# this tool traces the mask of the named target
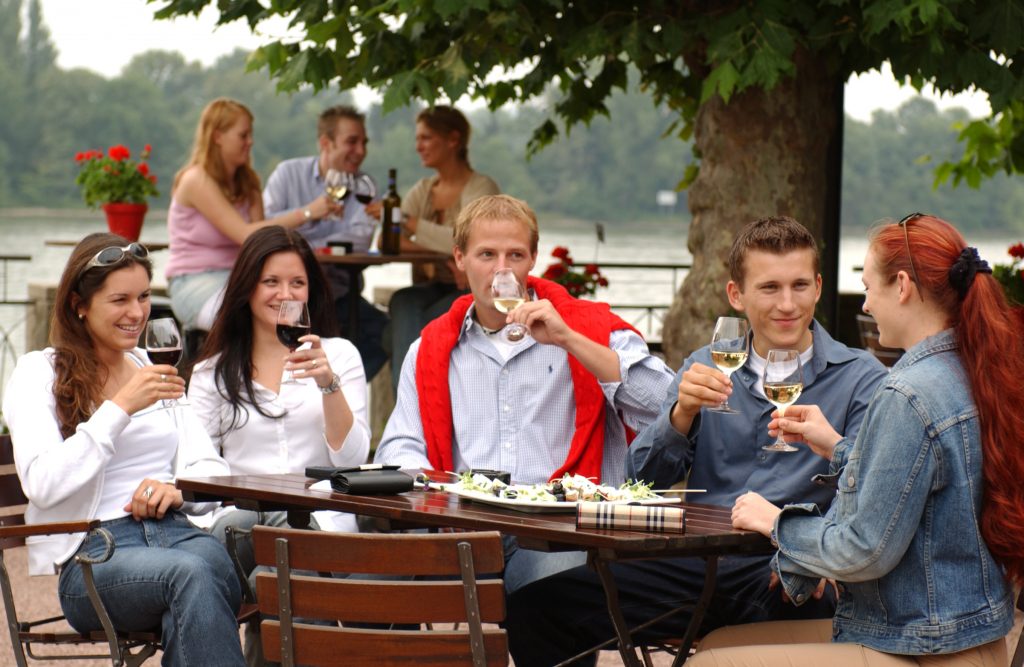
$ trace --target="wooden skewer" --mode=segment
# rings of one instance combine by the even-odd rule
[[[652,492],[660,494],[667,493],[704,493],[708,491],[705,489],[652,489]]]

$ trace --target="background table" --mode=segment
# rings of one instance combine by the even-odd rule
[[[289,522],[298,527],[309,526],[309,512],[316,510],[335,510],[418,526],[459,528],[470,530],[496,530],[516,537],[521,547],[543,551],[581,550],[588,552],[588,560],[601,578],[624,664],[639,667],[630,632],[618,607],[618,592],[608,566],[608,562],[628,559],[685,556],[703,556],[707,562],[704,591],[693,613],[676,663],[683,661],[693,640],[714,587],[718,556],[742,553],[765,553],[773,550],[768,540],[759,534],[732,528],[729,508],[691,503],[679,505],[687,510],[685,534],[647,532],[643,531],[576,529],[574,513],[545,513],[523,512],[459,499],[458,495],[432,490],[417,490],[395,495],[360,496],[308,489],[314,481],[302,475],[267,474],[178,479],[176,484],[187,501],[232,500],[239,508],[257,511],[285,510],[289,512]],[[436,478],[444,473],[429,473]]]
[[[353,286],[359,285],[360,274],[362,270],[370,266],[377,266],[392,263],[422,264],[427,263],[442,263],[450,259],[449,255],[431,252],[407,252],[394,255],[390,255],[379,253],[350,253],[343,255],[336,255],[324,254],[317,252],[316,257],[321,264],[339,266],[347,271],[349,278],[350,291]],[[358,338],[359,324],[359,308],[358,299],[349,298],[348,324],[345,334],[346,338],[353,342]]]

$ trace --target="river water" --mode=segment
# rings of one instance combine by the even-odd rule
[[[594,222],[541,220],[541,234],[536,274],[540,274],[554,259],[549,255],[555,246],[568,246],[576,263],[609,262],[689,264],[692,258],[686,248],[687,220],[668,217],[636,224],[606,227],[603,244],[598,242]],[[80,210],[0,210],[0,255],[13,254],[31,255],[31,262],[8,262],[6,280],[0,272],[0,299],[4,298],[2,290],[7,283],[6,299],[26,298],[28,282],[57,283],[71,248],[45,246],[47,240],[78,240],[88,233],[106,229],[102,214]],[[596,298],[617,305],[640,304],[669,304],[685,272],[604,269],[611,285],[599,291]],[[13,349],[0,350],[0,382],[5,383],[15,356],[25,351],[24,306],[0,305],[0,336],[7,332]],[[840,292],[859,292],[862,288],[859,275],[853,268],[862,263],[867,244],[864,236],[843,237],[840,244]],[[408,265],[370,267],[365,273],[367,298],[371,299],[376,286],[403,286],[410,283]],[[151,210],[142,233],[143,242],[167,242],[166,211]],[[649,321],[642,310],[621,309],[619,313],[655,341],[660,339],[660,311]],[[978,243],[981,254],[991,263],[1008,263],[1007,247],[1018,239],[996,240]],[[155,285],[165,285],[164,271],[167,255],[166,251],[154,253]]]

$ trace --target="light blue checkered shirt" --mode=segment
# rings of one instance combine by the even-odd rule
[[[567,351],[557,346],[540,344],[530,337],[516,347],[506,361],[472,316],[471,306],[452,354],[449,375],[452,398],[455,472],[477,467],[509,471],[518,483],[544,483],[566,460],[574,431],[575,401]],[[602,469],[603,482],[618,484],[623,480],[626,449],[625,430],[619,416],[637,433],[657,416],[660,401],[673,381],[673,374],[658,358],[651,356],[642,338],[628,329],[611,333],[610,346],[619,356],[622,381],[600,384],[606,399],[605,445]],[[389,419],[374,461],[412,468],[430,468],[422,426],[414,372],[420,343],[418,339],[410,348],[403,365],[396,407]]]
[[[319,172],[317,156],[285,160],[276,167],[268,179],[263,194],[265,217],[271,218],[290,210],[298,209],[325,194],[325,183]],[[365,207],[350,195],[344,201],[344,210],[340,218],[325,218],[305,223],[296,229],[314,248],[325,247],[329,241],[347,241],[353,243],[353,252],[367,252],[371,243],[376,221],[365,213]],[[325,268],[336,297],[348,294],[348,273],[338,267],[329,266]]]

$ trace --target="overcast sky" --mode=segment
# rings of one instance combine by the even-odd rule
[[[199,18],[181,18],[170,21],[155,21],[152,14],[161,4],[148,4],[143,0],[41,0],[45,20],[58,51],[58,63],[65,69],[84,67],[108,77],[116,76],[134,55],[152,49],[180,51],[190,60],[198,60],[206,66],[238,47],[252,49],[278,34],[253,35],[244,21],[237,21],[228,26],[214,28],[216,12],[208,6]],[[879,108],[892,109],[917,93],[911,87],[898,85],[885,65],[881,73],[875,71],[851,78],[846,87],[845,107],[848,114],[860,120],[870,120],[872,111]],[[987,97],[981,94],[938,97],[930,93],[940,107],[965,106],[973,116],[983,116],[989,113]],[[287,27],[282,22],[261,30],[283,33]],[[359,102],[364,105],[370,97],[365,93],[356,95]]]

